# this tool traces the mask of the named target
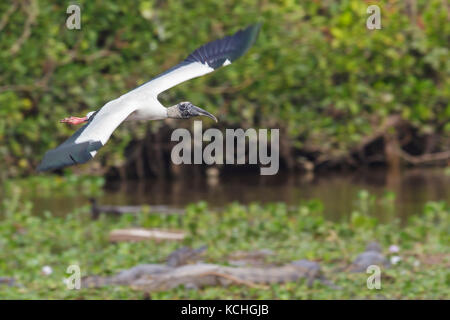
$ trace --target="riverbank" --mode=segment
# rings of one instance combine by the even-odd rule
[[[185,215],[161,215],[148,209],[137,215],[124,215],[120,217],[100,216],[99,220],[92,220],[87,205],[63,217],[57,217],[48,212],[42,217],[31,215],[31,203],[19,201],[3,203],[4,217],[0,226],[0,276],[13,279],[14,285],[0,284],[0,298],[8,299],[141,299],[150,297],[154,299],[405,299],[449,299],[449,272],[450,256],[448,252],[450,207],[444,202],[431,202],[426,205],[421,216],[411,218],[406,225],[401,227],[398,221],[384,224],[360,211],[354,211],[348,222],[330,222],[321,215],[321,205],[315,201],[292,210],[283,204],[252,205],[244,206],[234,203],[217,212],[210,209],[205,202],[187,206]],[[110,276],[140,264],[164,264],[173,251],[184,246],[196,248],[207,245],[207,250],[201,255],[201,262],[233,267],[232,256],[239,252],[271,252],[260,261],[263,265],[281,266],[296,260],[306,259],[318,263],[324,276],[338,288],[333,288],[318,281],[310,283],[305,279],[259,287],[237,284],[190,289],[183,286],[168,290],[148,293],[125,286],[112,286],[68,290],[64,281],[70,276],[66,272],[69,265],[79,265],[82,276]],[[381,247],[381,253],[391,266],[381,266],[381,289],[368,290],[367,279],[371,274],[347,271],[370,241],[377,241]],[[131,227],[150,228],[181,231],[186,235],[183,241],[109,242],[109,235],[112,230]]]
[[[337,221],[348,221],[353,210],[358,210],[376,218],[385,224],[399,218],[404,224],[412,215],[420,215],[426,202],[433,201],[444,201],[450,203],[450,170],[440,168],[414,169],[400,171],[397,176],[382,168],[372,169],[327,173],[329,174],[291,174],[283,172],[271,177],[264,177],[248,173],[228,174],[223,176],[187,177],[180,179],[160,179],[154,178],[143,181],[132,180],[128,181],[110,181],[102,177],[67,175],[63,176],[51,175],[41,175],[20,179],[12,179],[0,184],[0,203],[2,198],[9,198],[20,195],[21,199],[33,202],[33,214],[42,216],[47,210],[56,216],[62,216],[90,203],[90,198],[95,198],[100,205],[141,206],[164,206],[176,209],[181,209],[190,204],[205,200],[213,210],[221,210],[229,204],[236,201],[242,204],[283,202],[288,206],[297,206],[313,201],[321,202],[323,216],[328,220]]]

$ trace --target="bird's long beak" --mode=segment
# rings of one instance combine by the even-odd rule
[[[196,106],[192,106],[193,110],[199,114],[196,115],[200,116],[204,116],[208,117],[212,119],[216,122],[218,122],[218,120],[215,116],[208,112]]]

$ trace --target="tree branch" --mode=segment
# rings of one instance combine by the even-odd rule
[[[28,39],[31,34],[31,27],[35,22],[38,12],[37,14],[36,5],[36,1],[32,0],[28,3],[28,2],[23,5],[24,11],[26,12],[27,16],[22,34],[12,46],[10,50],[11,55],[16,55],[14,54],[18,53],[24,42]]]
[[[1,19],[0,22],[0,31],[2,31],[7,24],[9,19],[13,12],[17,9],[18,5],[18,2],[16,1],[15,0],[12,4],[4,14]]]
[[[400,149],[397,150],[397,151],[400,157],[409,163],[417,165],[417,164],[421,164],[429,162],[450,160],[450,151],[447,151],[435,153],[430,153],[417,156],[415,156],[411,155],[404,151]]]

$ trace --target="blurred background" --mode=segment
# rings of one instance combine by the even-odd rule
[[[4,223],[2,248],[12,249],[2,257],[7,261],[21,245],[9,243],[19,229],[31,221],[15,216],[18,212],[34,219],[58,216],[58,226],[74,213],[89,213],[89,199],[95,198],[100,204],[163,206],[170,209],[184,209],[196,202],[204,210],[229,210],[234,206],[280,204],[287,210],[304,205],[332,223],[345,223],[363,215],[382,223],[406,225],[411,216],[425,217],[426,210],[448,213],[450,197],[450,114],[449,4],[446,0],[365,1],[361,0],[325,1],[212,0],[198,1],[137,1],[133,2],[91,1],[66,2],[57,1],[12,0],[0,2],[0,199]],[[170,160],[172,130],[180,126],[192,131],[192,121],[160,121],[122,124],[92,162],[50,174],[37,173],[35,169],[46,151],[57,146],[76,130],[58,122],[69,115],[82,116],[149,80],[179,62],[200,45],[232,33],[255,22],[263,22],[259,38],[249,52],[230,66],[206,76],[186,82],[163,93],[159,100],[166,106],[188,100],[216,115],[220,122],[203,121],[203,128],[280,128],[280,172],[274,176],[259,176],[259,167],[252,165],[173,165]],[[66,26],[67,8],[71,3],[81,7],[81,30],[69,30]],[[367,7],[373,3],[381,8],[381,30],[367,30]],[[0,270],[7,276],[22,263],[0,262]],[[160,226],[156,222],[140,223],[132,222],[141,226]],[[365,236],[356,244],[363,248],[369,238]],[[37,259],[29,270],[46,263]],[[99,267],[89,271],[100,273],[104,270]],[[13,290],[10,296],[23,297]],[[441,244],[448,245],[448,235]],[[384,238],[384,245],[394,240]]]

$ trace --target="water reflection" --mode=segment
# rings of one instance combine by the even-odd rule
[[[196,176],[170,180],[152,180],[141,182],[133,181],[108,183],[103,196],[97,199],[100,204],[127,205],[135,205],[148,204],[181,207],[194,202],[205,201],[213,208],[220,208],[234,201],[246,204],[253,202],[284,202],[291,206],[313,199],[319,199],[324,205],[324,214],[328,219],[337,220],[347,217],[353,211],[357,209],[363,210],[361,203],[361,190],[367,190],[370,195],[375,195],[377,199],[369,204],[367,212],[383,221],[389,221],[397,217],[404,221],[408,216],[422,213],[425,202],[444,200],[450,203],[450,176],[444,174],[444,169],[411,169],[396,173],[373,169],[349,172],[317,175],[306,175],[282,173],[275,176],[261,176],[254,174],[239,174],[220,176],[213,172],[204,177]],[[63,214],[88,203],[88,198],[75,195],[71,197],[41,198],[37,197],[33,200],[36,213],[48,210],[56,214]],[[395,200],[389,201],[390,192],[396,193]]]

